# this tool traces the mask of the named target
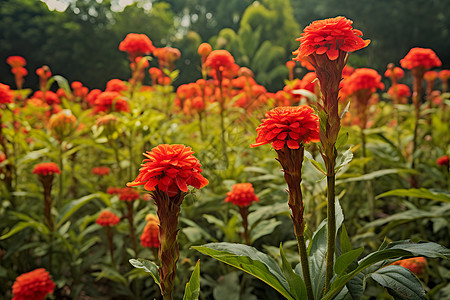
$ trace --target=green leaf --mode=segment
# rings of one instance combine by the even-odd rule
[[[387,249],[404,250],[410,252],[412,256],[424,256],[432,258],[437,258],[450,259],[450,249],[447,248],[439,244],[431,242],[413,243],[408,240],[399,241],[388,244]]]
[[[344,179],[340,179],[336,181],[336,185],[343,183],[350,182],[365,181],[372,180],[376,178],[388,175],[403,173],[412,173],[417,172],[411,169],[384,169],[386,170],[381,170],[375,171],[364,175],[358,176],[360,175],[347,178],[343,178],[345,176],[340,176]]]
[[[201,246],[190,247],[202,253],[210,256],[220,261],[235,267],[252,275],[271,286],[287,299],[294,300],[293,296],[289,292],[289,286],[280,268],[272,258],[252,247],[240,244],[226,243],[212,243]]]
[[[155,263],[145,259],[139,258],[137,259],[131,259],[129,260],[130,264],[137,268],[143,269],[145,272],[150,273],[151,276],[156,284],[160,287],[160,283],[159,268]]]
[[[200,292],[200,260],[198,260],[196,264],[193,272],[188,283],[186,285],[185,291],[184,295],[183,300],[198,300]]]
[[[96,193],[95,194],[91,194],[83,197],[76,200],[72,200],[61,209],[57,223],[56,228],[57,229],[64,224],[65,221],[79,209],[86,204],[95,198],[100,197],[100,195]]]
[[[290,264],[287,260],[285,256],[285,254],[281,243],[280,245],[280,254],[282,261],[282,270],[285,276],[289,286],[290,292],[294,297],[294,298],[298,300],[302,299],[306,299],[306,288],[305,284],[303,280],[299,275],[295,273]]]
[[[335,170],[337,171],[339,170],[348,164],[353,158],[353,153],[351,150],[351,148],[349,148],[349,149],[341,153],[343,154],[341,155],[337,158]]]
[[[257,224],[254,228],[251,233],[251,241],[253,242],[258,239],[265,235],[272,234],[276,227],[282,223],[281,221],[275,219],[271,219],[269,220],[264,220],[258,223]]]
[[[334,266],[334,270],[337,275],[339,275],[343,274],[353,261],[357,259],[360,256],[364,249],[364,247],[362,247],[357,249],[349,251],[343,254],[337,258]]]
[[[319,171],[325,175],[327,175],[326,171],[325,171],[323,166],[313,158],[312,154],[307,151],[305,151],[305,158]]]
[[[414,300],[421,300],[426,299],[424,290],[420,282],[414,274],[406,268],[400,266],[394,265],[389,265],[375,272],[370,274],[370,277],[384,287],[388,289],[389,294],[391,294],[395,299]]]
[[[341,251],[344,253],[352,250],[353,249],[347,232],[346,229],[345,224],[342,224],[341,231],[340,241]]]
[[[449,203],[450,203],[450,195],[443,193],[434,192],[424,188],[419,188],[421,189],[397,189],[386,192],[381,194],[376,197],[378,199],[382,197],[391,196],[396,196],[413,197],[427,199],[444,202]]]
[[[108,267],[104,266],[103,265],[101,273],[97,273],[96,281],[102,278],[106,278],[110,280],[124,285],[124,286],[128,286],[128,284],[127,279],[116,270],[113,270],[115,269]]]
[[[32,227],[45,234],[49,234],[48,228],[44,225],[38,222],[34,221],[29,221],[31,222],[20,222],[15,225],[9,232],[1,236],[0,235],[0,240],[2,240],[6,239],[23,230],[29,227]]]

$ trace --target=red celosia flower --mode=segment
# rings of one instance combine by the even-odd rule
[[[22,77],[26,76],[28,75],[28,71],[25,68],[21,67],[16,67],[12,68],[12,73],[17,76]]]
[[[436,161],[437,164],[443,166],[449,166],[449,157],[448,155],[444,155],[444,156],[439,157]]]
[[[152,80],[153,84],[156,84],[158,78],[163,76],[163,73],[159,68],[153,67],[149,69],[149,73]]]
[[[95,102],[97,98],[102,92],[100,89],[92,89],[88,94],[86,98],[86,100],[90,106],[94,106]]]
[[[40,77],[48,78],[51,77],[52,73],[51,72],[48,68],[49,67],[45,68],[41,67],[37,69],[36,70],[36,74]]]
[[[438,77],[438,72],[434,71],[428,71],[424,73],[424,79],[428,82],[432,81],[434,82]]]
[[[112,212],[110,211],[105,210],[100,213],[96,221],[96,223],[100,225],[105,227],[108,226],[113,226],[117,225],[120,221],[120,218]]]
[[[70,110],[63,110],[51,116],[48,125],[49,128],[58,140],[61,141],[66,137],[70,135],[76,129],[77,125],[77,120]]]
[[[122,188],[116,187],[108,187],[107,192],[107,193],[112,195],[119,194],[121,189]]]
[[[54,283],[50,277],[49,273],[43,268],[40,268],[21,275],[17,277],[12,287],[12,291],[14,296],[12,300],[43,300],[46,296],[54,291],[55,287]]]
[[[121,43],[120,42],[119,49],[121,51],[128,52],[133,59],[132,60],[133,62],[135,57],[140,56],[147,54],[152,53],[155,48],[152,43],[150,39],[144,34],[129,33]]]
[[[59,98],[63,98],[68,99],[68,97],[64,89],[60,88],[59,88],[56,93],[58,97]]]
[[[417,67],[423,67],[424,69],[428,69],[441,66],[442,64],[440,60],[437,56],[433,50],[426,48],[412,48],[404,58],[400,62],[402,67],[410,70]]]
[[[38,98],[43,100],[49,105],[53,105],[61,103],[61,101],[57,95],[57,94],[51,91],[46,91],[45,94],[45,99],[44,97],[44,93],[41,91],[36,91],[33,96],[33,98]]]
[[[291,61],[286,62],[286,67],[291,70],[292,69],[294,69],[296,65],[295,61],[289,60]]]
[[[144,228],[143,232],[140,238],[142,246],[150,248],[159,248],[160,244],[159,237],[159,220],[157,216],[150,214],[146,216],[147,223]]]
[[[134,189],[127,187],[123,187],[125,188],[122,188],[118,191],[119,195],[119,200],[126,201],[132,201],[136,200],[140,198],[140,193]]]
[[[208,43],[202,43],[198,48],[198,54],[203,57],[205,57],[209,55],[212,51],[212,48],[210,44]]]
[[[450,70],[441,70],[439,73],[439,78],[444,82],[446,82],[450,77]]]
[[[117,122],[117,118],[113,115],[112,114],[108,114],[108,115],[101,116],[97,118],[96,125],[99,126],[106,126],[113,125]]]
[[[350,86],[349,92],[354,93],[360,90],[364,90],[366,89],[372,91],[370,92],[375,92],[377,88],[384,89],[384,85],[381,81],[381,75],[378,74],[376,70],[371,69],[367,68],[361,68],[355,70],[353,74],[349,78],[347,82]]]
[[[8,85],[2,84],[0,82],[0,104],[5,104],[12,103],[14,99],[14,93],[10,88]]]
[[[230,202],[235,205],[240,206],[249,206],[252,202],[256,202],[259,200],[255,193],[254,194],[254,189],[251,183],[241,183],[237,184],[233,184],[231,192],[227,192],[227,197],[224,202]]]
[[[44,176],[56,174],[61,174],[61,171],[56,163],[50,162],[46,163],[40,163],[35,166],[32,172],[33,174],[44,175]]]
[[[355,69],[353,67],[346,65],[345,65],[342,72],[342,77],[344,78],[348,77],[353,73]]]
[[[109,113],[114,111],[119,112],[129,112],[129,106],[127,101],[123,99],[119,93],[115,92],[104,92],[100,94],[96,98],[94,105],[94,113],[104,112]]]
[[[110,168],[106,167],[102,166],[104,167],[93,167],[91,170],[91,171],[94,175],[103,176],[108,175],[110,172]]]
[[[290,107],[278,107],[266,113],[266,119],[264,119],[257,129],[258,135],[256,139],[256,143],[251,145],[253,147],[271,143],[275,150],[280,150],[286,146],[291,149],[298,149],[302,143],[317,142],[319,141],[319,118],[314,114],[314,110],[310,107],[305,105],[300,106]]]
[[[416,275],[421,275],[424,271],[426,269],[427,263],[426,259],[423,257],[412,257],[414,258],[405,259],[394,262],[393,265],[398,265],[406,268]]]
[[[213,50],[208,56],[205,63],[206,66],[209,67],[217,72],[222,72],[227,69],[232,67],[235,63],[233,56],[226,50]]]
[[[370,40],[364,40],[359,36],[362,36],[362,31],[352,28],[352,21],[341,16],[339,17],[315,21],[305,28],[299,39],[296,39],[301,42],[301,44],[298,50],[293,53],[293,54],[298,56],[293,60],[299,60],[316,52],[317,55],[326,54],[330,60],[336,60],[339,55],[339,50],[346,52],[352,52],[366,47],[370,42]]]
[[[397,97],[401,99],[404,99],[411,96],[411,92],[409,87],[407,85],[403,84],[397,84],[394,90],[394,86],[392,86],[388,89],[387,93],[392,97],[396,94]]]
[[[194,153],[191,148],[184,145],[174,145],[162,144],[143,154],[146,158],[141,166],[139,175],[133,182],[127,183],[127,186],[133,186],[144,185],[145,190],[152,191],[156,188],[166,193],[171,197],[176,195],[179,191],[188,192],[187,186],[190,185],[198,189],[202,188],[208,184],[208,180],[201,175],[202,170],[201,165],[197,158],[192,155]]]
[[[118,79],[113,79],[107,82],[106,90],[105,91],[115,92],[119,92],[128,90],[128,87],[122,80]]]
[[[73,90],[81,89],[83,86],[83,84],[82,83],[78,81],[75,81],[71,83],[71,86]]]
[[[393,75],[394,75],[396,79],[400,79],[404,77],[404,73],[403,69],[402,69],[398,67],[394,67],[393,71]],[[392,73],[390,69],[387,69],[385,72],[384,76],[387,77],[391,77],[392,75]]]
[[[19,56],[9,56],[6,61],[11,67],[11,68],[22,67],[26,65],[26,61],[23,57]]]

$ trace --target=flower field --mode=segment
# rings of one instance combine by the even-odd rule
[[[129,33],[116,48],[129,59],[130,77],[126,80],[110,78],[105,88],[88,89],[82,81],[72,81],[51,72],[52,66],[43,66],[35,70],[27,69],[27,57],[15,56],[4,57],[15,85],[0,84],[0,299],[387,299],[450,299],[450,221],[450,174],[449,170],[450,70],[442,69],[442,62],[432,49],[414,47],[399,61],[387,62],[383,73],[369,67],[355,68],[348,63],[349,55],[371,45],[371,41],[344,16],[311,22],[299,35],[291,60],[282,66],[288,75],[281,90],[271,91],[257,81],[252,69],[238,65],[230,52],[202,42],[198,47],[198,76],[187,84],[174,84],[183,71],[174,65],[183,55],[183,49],[155,46],[147,34]],[[38,89],[24,88],[24,82],[33,75],[40,79]]]

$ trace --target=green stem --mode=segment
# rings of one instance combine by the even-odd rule
[[[242,219],[242,223],[244,230],[243,235],[245,242],[247,245],[251,245],[251,241],[249,232],[248,227],[248,206],[240,206],[239,209]]]
[[[308,300],[312,300],[314,299],[314,295],[312,287],[310,272],[309,268],[309,264],[306,245],[304,235],[296,235],[299,252],[302,270],[304,280],[306,288],[307,296]]]
[[[373,189],[372,182],[373,181],[369,180],[366,183],[366,191],[368,200],[369,208],[369,217],[372,222],[375,218],[375,199],[373,193]],[[366,142],[366,138],[363,127],[362,129],[361,127],[361,135],[363,158],[366,158],[367,156]],[[364,174],[367,174],[368,170],[367,171],[367,166],[364,162],[363,169]]]
[[[335,248],[336,230],[335,207],[335,175],[333,170],[332,174],[327,177],[327,246],[326,263],[325,286],[325,294],[330,290],[331,280],[333,276],[334,271],[334,260]]]
[[[132,246],[135,256],[136,257],[138,256],[138,252],[137,247],[136,237],[133,219],[133,202],[129,201],[127,201],[126,204],[127,204],[128,212],[127,218],[129,223],[130,233],[130,238]]]
[[[63,149],[62,142],[60,142],[59,145],[59,155],[58,157],[59,161],[59,165],[61,172],[61,173],[59,176],[59,182],[58,201],[57,206],[59,206],[62,204],[63,192],[63,176],[64,172],[63,159]]]

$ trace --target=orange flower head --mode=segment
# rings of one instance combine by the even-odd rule
[[[17,76],[20,77],[24,77],[28,75],[28,71],[25,68],[21,67],[16,67],[12,68],[12,73]]]
[[[44,66],[37,69],[36,68],[36,73],[39,77],[44,78],[49,78],[53,75],[52,74],[48,66]]]
[[[120,219],[117,215],[110,211],[106,210],[103,210],[99,215],[96,221],[96,223],[104,227],[117,225],[120,221]]]
[[[401,99],[405,99],[411,96],[411,92],[409,87],[407,85],[403,84],[397,84],[394,90],[394,87],[392,86],[388,89],[387,93],[392,97],[396,96]],[[401,101],[404,102],[406,101]]]
[[[290,60],[292,61],[287,61],[286,63],[286,67],[290,70],[294,69],[296,65],[295,61]]]
[[[342,72],[342,77],[344,78],[348,77],[353,73],[355,69],[353,67],[346,65],[345,65]]]
[[[47,162],[49,163],[40,163],[35,166],[32,172],[34,174],[42,175],[44,176],[57,174],[61,174],[61,170],[59,169],[58,165],[52,162]]]
[[[117,187],[108,187],[107,192],[108,194],[113,195],[118,194],[116,195],[120,194],[120,192],[121,188]]]
[[[134,189],[127,187],[123,187],[125,188],[122,188],[118,191],[119,195],[119,200],[124,201],[132,201],[136,200],[140,198],[140,193]]]
[[[401,66],[404,68],[411,70],[420,67],[426,70],[434,67],[438,67],[442,65],[440,60],[432,49],[424,48],[412,48],[404,58],[400,60]]]
[[[231,191],[227,192],[227,196],[225,200],[225,202],[229,202],[235,205],[245,207],[243,206],[248,206],[253,202],[255,202],[260,201],[254,192],[254,189],[251,183],[237,183],[239,184],[234,184]]]
[[[75,81],[71,83],[71,86],[73,90],[81,89],[83,86],[83,84],[82,83],[78,81]]]
[[[427,260],[423,257],[412,257],[414,258],[405,259],[394,262],[393,265],[398,265],[406,268],[416,275],[420,275],[423,273],[427,266]]]
[[[385,87],[381,80],[381,75],[378,74],[376,70],[371,69],[367,68],[361,68],[355,70],[353,74],[349,78],[348,83],[350,86],[349,90],[352,94],[360,90],[370,90],[371,92],[375,92],[377,88],[380,89],[384,89]]]
[[[102,92],[100,89],[92,89],[88,94],[86,98],[87,103],[91,106],[94,106],[95,102],[97,98]]]
[[[405,73],[404,73],[403,69],[402,69],[398,67],[394,67],[393,70],[393,75],[397,80],[403,78]],[[385,72],[384,76],[386,77],[390,77],[392,76],[392,72],[391,69],[387,69]]]
[[[129,106],[128,102],[124,99],[122,97],[118,92],[111,92],[107,91],[98,95],[96,100],[95,100],[93,113],[97,114],[103,112],[109,113],[112,112],[129,112]]]
[[[146,158],[141,166],[139,175],[133,182],[127,183],[127,186],[133,186],[144,185],[145,190],[152,191],[157,188],[162,191],[167,193],[170,197],[177,195],[180,191],[184,192],[188,191],[188,185],[198,189],[202,188],[208,184],[208,180],[201,175],[202,170],[201,165],[197,158],[192,155],[194,153],[191,148],[184,145],[174,144],[175,145],[162,144],[143,154]]]
[[[438,77],[438,72],[434,71],[428,71],[424,73],[424,79],[428,82],[434,82]]]
[[[296,39],[301,42],[299,49],[292,54],[297,55],[297,57],[293,60],[300,60],[304,57],[314,54],[321,55],[326,54],[329,60],[335,60],[338,58],[340,50],[344,52],[352,52],[366,47],[370,42],[370,40],[362,40],[362,31],[352,28],[352,21],[345,18],[346,17],[339,16],[339,17],[315,21],[305,28],[300,38]]]
[[[238,72],[238,76],[243,76],[249,78],[254,78],[254,74],[249,68],[245,67],[240,67]]]
[[[14,296],[12,300],[44,300],[46,296],[54,291],[55,285],[50,276],[48,272],[44,268],[41,268],[25,273],[17,277],[12,287],[12,291]]]
[[[19,56],[9,56],[6,61],[11,67],[12,68],[22,67],[26,65],[26,61],[23,57]]]
[[[4,84],[0,83],[0,104],[5,104],[12,103],[14,99],[14,93],[10,88],[9,86]]]
[[[213,50],[208,56],[205,63],[206,66],[209,67],[217,72],[222,72],[228,69],[233,67],[235,63],[234,57],[226,50]]]
[[[66,137],[73,133],[73,132],[77,127],[77,118],[73,115],[71,111],[66,109],[59,112],[51,116],[48,125],[49,128],[55,137],[60,141],[61,141]]]
[[[210,44],[208,43],[202,43],[198,48],[198,54],[202,57],[206,57],[212,52],[212,48]]]
[[[37,98],[43,100],[49,105],[53,105],[61,103],[61,101],[56,93],[55,93],[51,91],[47,91],[45,92],[45,96],[44,98],[44,93],[41,91],[36,91],[33,96],[32,98]]]
[[[439,73],[439,78],[444,82],[446,82],[450,77],[450,70],[441,70]]]
[[[142,234],[140,238],[142,246],[150,248],[159,248],[160,244],[159,237],[159,220],[157,216],[153,214],[148,214],[146,217],[147,224],[145,226]]]
[[[155,48],[152,43],[150,39],[144,34],[129,33],[125,38],[119,45],[119,50],[121,51],[128,52],[132,59],[133,62],[135,57],[144,55],[149,54],[153,52]]]
[[[109,81],[108,81],[106,86],[106,90],[105,91],[113,92],[117,92],[119,93],[123,91],[127,91],[128,89],[128,87],[122,80],[118,79],[113,79]]]
[[[156,81],[159,77],[163,76],[163,73],[159,68],[153,67],[149,69],[149,73],[152,79],[152,81],[156,82]]]
[[[449,164],[450,160],[448,155],[446,155],[439,157],[436,161],[437,165],[444,166],[449,166]]]
[[[92,174],[100,176],[105,176],[109,174],[110,172],[110,168],[103,166],[99,167],[93,167],[91,170]]]
[[[253,147],[271,143],[275,150],[281,150],[286,146],[291,149],[299,149],[303,143],[307,144],[310,142],[319,142],[319,118],[314,114],[314,110],[310,107],[305,105],[299,106],[288,106],[275,108],[266,113],[266,117],[258,127],[256,130],[258,134],[256,139],[256,143],[251,145]]]

